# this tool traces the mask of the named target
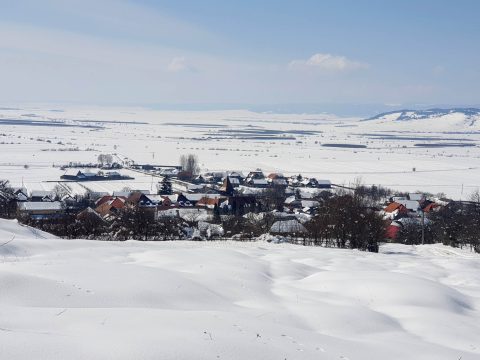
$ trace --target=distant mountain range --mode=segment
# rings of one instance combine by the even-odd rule
[[[467,120],[474,120],[475,122],[480,119],[480,109],[476,108],[452,108],[448,109],[432,108],[434,109],[418,110],[399,110],[382,113],[364,120],[378,120],[401,121],[408,121],[415,120],[439,118],[447,116],[453,116]]]

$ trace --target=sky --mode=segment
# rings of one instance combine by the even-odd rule
[[[289,0],[177,0],[173,1],[151,0],[0,0],[0,104],[31,102],[132,105],[150,104],[180,106],[187,103],[202,106],[239,106],[244,103],[259,107],[272,104],[301,108],[301,104],[349,104],[360,107],[378,103],[388,107],[403,107],[414,104],[427,107],[433,104],[443,104],[467,106],[480,104],[480,1],[472,0]]]

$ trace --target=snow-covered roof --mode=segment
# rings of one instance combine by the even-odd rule
[[[265,179],[251,179],[251,182],[255,185],[268,185],[268,181]]]
[[[245,195],[257,195],[262,193],[266,190],[262,188],[256,188],[245,186],[240,185],[239,188],[239,192]]]
[[[291,204],[295,202],[297,200],[295,196],[290,196],[286,198],[284,203],[287,204]]]
[[[236,185],[240,184],[240,181],[238,177],[232,177],[230,176],[228,177],[230,182],[232,185]]]
[[[164,199],[163,199],[162,195],[152,194],[146,194],[145,196],[153,203],[158,203],[163,202]]]
[[[421,201],[424,196],[423,194],[419,193],[410,193],[408,197],[409,197],[409,200],[416,201]]]
[[[396,202],[403,205],[408,209],[412,211],[416,211],[419,209],[420,205],[418,201],[408,200],[397,200]]]
[[[287,186],[288,184],[287,180],[284,178],[274,178],[276,179],[272,179],[272,183],[276,185],[278,185]]]
[[[331,185],[331,181],[329,180],[317,180],[317,183],[320,185]]]
[[[80,171],[78,169],[74,168],[69,168],[65,171],[64,175],[69,176],[77,176]]]
[[[321,204],[317,201],[313,200],[302,200],[301,203],[304,208],[306,207],[311,208],[317,207]]]
[[[27,211],[44,211],[42,210],[58,211],[62,209],[62,205],[61,202],[56,201],[54,202],[23,202],[18,204],[20,210]]]
[[[272,226],[270,230],[271,233],[281,233],[285,234],[294,233],[299,233],[306,232],[306,228],[297,220],[296,219],[294,220],[284,220],[276,221]]]
[[[178,199],[179,194],[172,194],[168,195],[162,195],[163,198],[168,198],[172,203],[176,203]]]
[[[54,197],[54,192],[52,191],[37,190],[33,190],[32,192],[31,190],[31,197]]]
[[[118,196],[116,197],[121,196],[126,197],[130,196],[130,195],[132,191],[113,191],[113,196]]]
[[[203,198],[216,198],[220,197],[220,194],[210,194],[192,193],[194,194],[188,193],[183,193],[181,194],[190,201],[198,201]]]

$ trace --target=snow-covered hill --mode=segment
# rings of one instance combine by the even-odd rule
[[[0,220],[0,249],[0,352],[2,359],[328,359],[402,359],[470,360],[480,358],[480,257],[467,251],[437,245],[412,247],[397,245],[383,246],[380,255],[347,250],[304,247],[284,244],[224,242],[102,242],[29,237],[29,230],[12,221]]]
[[[438,109],[416,110],[401,110],[383,113],[379,114],[363,121],[380,123],[401,128],[408,127],[412,129],[419,130],[429,129],[432,131],[454,131],[468,132],[480,130],[480,109],[474,108],[453,108],[451,109]]]

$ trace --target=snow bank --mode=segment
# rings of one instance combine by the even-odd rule
[[[34,237],[29,229],[3,219],[0,223],[0,243],[7,241],[15,234],[15,240],[0,248],[0,352],[5,359],[285,359],[439,359],[480,359],[480,257],[467,251],[436,245],[417,246],[387,245],[377,254],[356,251],[295,246],[290,244],[274,244],[263,241],[253,242],[214,241],[208,242],[102,242]]]

